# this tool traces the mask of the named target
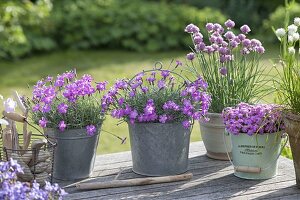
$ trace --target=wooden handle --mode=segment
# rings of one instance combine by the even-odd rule
[[[13,112],[7,113],[9,112],[3,111],[3,116],[11,120],[18,122],[24,123],[26,120],[27,119],[23,116],[17,113]]]
[[[261,172],[261,168],[257,167],[241,166],[236,166],[235,169],[236,172],[240,172],[253,173],[259,173]]]
[[[82,190],[87,190],[102,189],[109,188],[124,187],[131,186],[146,185],[162,183],[173,182],[180,181],[189,180],[193,177],[193,173],[189,173],[185,174],[172,176],[154,177],[144,178],[138,178],[126,180],[115,180],[106,182],[90,183],[80,183],[76,185],[76,188]]]

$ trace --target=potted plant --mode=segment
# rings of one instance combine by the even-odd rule
[[[192,120],[199,120],[208,110],[210,100],[210,96],[205,92],[207,85],[205,81],[200,77],[195,81],[190,83],[183,81],[179,82],[173,75],[175,72],[168,70],[161,70],[157,70],[144,72],[140,73],[130,80],[118,80],[103,98],[103,102],[107,108],[109,108],[112,116],[128,123],[130,137],[133,167],[133,171],[136,173],[149,176],[159,176],[179,174],[186,172],[188,165],[188,157]]]
[[[241,178],[250,179],[267,179],[277,175],[278,162],[277,162],[283,148],[280,150],[284,126],[280,106],[276,105],[259,104],[255,105],[250,105],[246,103],[241,103],[234,107],[225,108],[223,112],[223,117],[226,129],[227,132],[231,134],[232,149],[232,156],[234,168],[234,175]]]
[[[55,151],[54,162],[54,171],[53,175],[55,179],[70,180],[81,179],[89,176],[92,172],[99,138],[100,130],[104,117],[104,112],[102,112],[101,102],[98,102],[100,92],[105,90],[106,82],[101,82],[93,87],[93,78],[89,75],[85,74],[81,78],[77,78],[76,71],[70,71],[57,76],[56,78],[48,77],[37,82],[33,89],[32,97],[28,102],[31,107],[33,121],[44,129],[45,135],[51,139],[55,140],[57,144]]]
[[[255,102],[259,100],[266,91],[265,85],[266,81],[263,75],[265,69],[259,65],[260,56],[266,51],[258,39],[248,39],[247,34],[251,31],[247,25],[243,25],[240,29],[241,33],[234,33],[235,22],[229,19],[225,23],[225,28],[216,23],[206,23],[206,33],[208,36],[208,43],[196,25],[190,24],[185,28],[185,32],[190,33],[194,46],[191,53],[187,54],[187,66],[192,75],[197,76],[201,75],[208,84],[207,92],[210,93],[212,99],[210,108],[207,117],[211,120],[200,120],[200,128],[203,141],[207,151],[207,156],[214,159],[227,160],[226,150],[224,145],[223,136],[225,129],[221,113],[224,108],[234,106],[241,102]],[[230,144],[230,139],[228,135],[225,138],[226,142]],[[231,148],[229,145],[228,149],[230,152]]]
[[[283,68],[278,69],[279,79],[275,79],[275,84],[280,102],[285,106],[285,119],[286,130],[289,136],[289,139],[292,152],[296,176],[297,187],[300,188],[300,121],[300,79],[299,48],[298,49],[299,42],[299,35],[298,31],[300,24],[300,18],[298,17],[294,18],[294,23],[289,25],[289,17],[288,8],[289,4],[287,4],[287,9],[285,23],[285,27],[277,29],[275,33],[278,38],[280,42],[280,64]]]

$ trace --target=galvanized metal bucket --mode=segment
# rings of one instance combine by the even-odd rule
[[[277,175],[278,163],[278,159],[284,147],[280,148],[282,139],[284,136],[282,132],[278,132],[276,133],[259,135],[261,134],[250,136],[244,133],[240,133],[239,135],[231,135],[232,147],[232,156],[234,168],[235,170],[234,175],[240,178],[249,179],[268,179],[273,177]],[[287,138],[285,143],[286,145]]]
[[[62,132],[58,130],[54,129],[50,129],[46,130],[45,135],[51,139],[56,141],[57,147],[55,150],[53,176],[55,179],[64,180],[74,180],[86,178],[90,176],[92,172],[94,165],[98,143],[99,137],[100,132],[98,127],[96,134],[92,136],[88,136],[85,129],[73,129]]]
[[[218,113],[208,113],[207,116],[209,119],[209,121],[204,121],[204,119],[199,120],[200,126],[201,137],[204,143],[207,152],[206,155],[210,158],[216,159],[219,160],[228,160],[227,152],[227,150],[230,156],[231,154],[231,150],[230,135],[225,135],[225,139],[224,137],[225,127],[222,115]],[[227,147],[227,149],[224,144],[224,138],[226,141]]]
[[[149,176],[161,176],[181,174],[188,170],[188,158],[190,139],[190,129],[185,129],[181,123],[136,123],[134,124],[128,124],[129,128],[131,147],[133,166],[133,171],[138,174]]]

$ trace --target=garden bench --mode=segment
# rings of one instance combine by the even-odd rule
[[[277,177],[266,180],[246,180],[233,176],[233,168],[228,161],[213,160],[205,156],[206,151],[203,142],[195,142],[190,145],[190,156],[189,172],[193,173],[193,178],[189,181],[176,182],[141,186],[128,187],[94,190],[84,191],[78,190],[73,186],[65,189],[69,193],[64,199],[143,199],[234,199],[300,199],[300,191],[295,184],[295,174],[292,160],[282,157],[279,160],[279,169]],[[118,179],[127,179],[143,177],[132,172],[131,152],[122,152],[97,156],[94,169],[93,175],[88,182],[106,181],[113,180],[122,167],[122,173],[118,175]],[[70,182],[60,182],[61,187],[71,184]]]

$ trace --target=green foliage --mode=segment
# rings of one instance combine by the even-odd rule
[[[191,22],[203,25],[206,21],[211,20],[218,22],[224,22],[225,18],[219,11],[207,8],[201,10],[184,5],[180,5],[151,2],[145,2],[137,0],[127,0],[123,1],[117,0],[113,0],[105,1],[101,0],[93,1],[89,0],[87,1],[75,0],[73,1],[63,1],[54,4],[54,17],[57,21],[57,39],[63,46],[67,47],[83,49],[99,47],[118,48],[122,48],[137,51],[149,51],[168,50],[183,47],[187,37],[183,33],[182,28]]]
[[[19,58],[32,52],[43,51],[48,51],[58,48],[86,49],[97,48],[125,49],[137,51],[156,51],[183,48],[188,38],[182,33],[182,28],[191,22],[203,25],[209,20],[213,20],[220,23],[225,21],[225,16],[219,11],[211,8],[199,9],[185,5],[171,4],[155,2],[148,2],[137,0],[88,0],[84,1],[78,0],[71,1],[65,0],[47,0],[27,1],[20,1],[14,0],[0,3],[0,58]]]
[[[276,36],[273,34],[272,27],[273,27],[276,29],[281,28],[285,26],[285,20],[284,22],[285,14],[285,6],[279,6],[271,15],[270,13],[269,19],[265,20],[263,24],[265,38],[270,41],[274,41],[276,40]],[[297,2],[290,4],[289,9],[290,17],[289,24],[292,23],[295,17],[299,17],[300,15],[300,3],[295,3]]]
[[[290,147],[285,147],[283,150],[281,155],[287,158],[292,159],[293,159],[291,149]]]
[[[49,27],[51,27],[46,24],[46,20],[50,13],[52,6],[50,0],[38,0],[35,4],[30,1],[5,1],[0,3],[0,58],[14,58],[21,57],[35,50],[47,50],[52,49],[56,46],[54,41],[44,33],[49,33]]]

